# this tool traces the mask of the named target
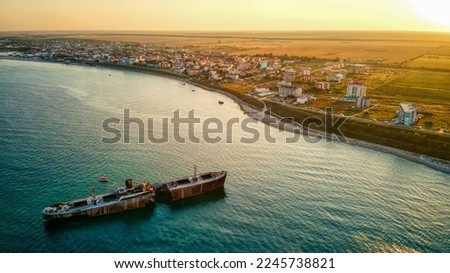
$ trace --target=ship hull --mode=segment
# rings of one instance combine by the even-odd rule
[[[117,213],[141,208],[155,204],[155,199],[147,195],[145,196],[141,196],[137,198],[125,200],[112,204],[108,204],[104,206],[100,206],[89,208],[83,210],[71,212],[67,212],[55,214],[49,214],[43,213],[43,218],[47,220],[59,220],[72,218],[83,217],[94,217],[113,214]]]
[[[194,185],[190,187],[184,188],[173,189],[172,192],[171,196],[171,200],[174,201],[183,199],[193,197],[207,193],[224,187],[225,180],[226,176],[222,176],[224,177],[208,182],[203,183],[198,185]]]
[[[158,184],[160,185],[155,186],[156,190],[156,196],[159,201],[173,201],[180,200],[197,196],[223,188],[227,176],[227,172],[224,171],[220,172],[215,172],[205,173],[198,175],[197,180],[192,177],[187,177],[178,179]]]
[[[93,217],[113,214],[125,211],[133,210],[145,207],[149,205],[155,204],[155,194],[153,186],[145,182],[139,185],[134,185],[131,179],[126,181],[126,188],[124,187],[118,188],[116,192],[111,192],[106,194],[98,195],[97,196],[93,190],[93,196],[85,198],[57,204],[44,208],[42,212],[44,220],[59,220],[80,217]]]

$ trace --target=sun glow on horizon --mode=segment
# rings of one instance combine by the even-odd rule
[[[390,31],[417,31],[450,32],[450,17],[447,13],[450,9],[450,0],[343,0],[339,1],[321,0],[309,1],[287,0],[252,0],[248,1],[232,0],[211,1],[201,0],[182,1],[178,0],[127,0],[93,0],[89,1],[69,0],[62,1],[46,0],[24,0],[6,1],[2,1],[0,12],[0,31],[82,30],[178,31],[234,31],[323,30],[361,30]]]
[[[450,0],[410,0],[420,15],[427,19],[436,23],[442,24],[446,26],[450,26]]]

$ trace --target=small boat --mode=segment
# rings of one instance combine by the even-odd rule
[[[219,104],[224,104],[224,101],[218,101]]]
[[[186,85],[186,83],[182,83],[182,85]]]
[[[132,179],[127,179],[125,182],[125,187],[120,187],[115,191],[100,195],[96,195],[94,187],[92,191],[92,196],[67,202],[58,203],[44,208],[42,212],[44,220],[59,220],[84,216],[90,217],[106,215],[140,208],[150,205],[155,204],[155,192],[153,187],[150,183],[144,182],[138,185],[134,184]]]
[[[109,178],[105,176],[101,176],[97,179],[101,182],[108,182],[109,180]]]
[[[195,89],[192,89],[192,92],[195,92]]]
[[[227,175],[227,171],[209,172],[197,174],[197,168],[198,167],[194,166],[194,174],[191,176],[184,177],[160,183],[154,185],[157,200],[168,201],[174,201],[188,198],[204,194],[224,187],[225,180]]]

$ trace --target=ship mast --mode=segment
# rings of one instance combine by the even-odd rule
[[[194,176],[192,177],[196,178],[197,176],[197,167],[198,166],[194,165]]]
[[[95,186],[93,186],[92,189],[92,193],[94,200],[96,197]]]

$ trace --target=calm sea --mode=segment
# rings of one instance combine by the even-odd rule
[[[222,95],[206,91],[175,80],[144,74],[84,66],[0,60],[0,212],[0,252],[384,252],[389,251],[450,252],[450,175],[386,154],[338,143],[309,143],[301,138],[294,143],[285,143],[292,133],[279,131],[260,123],[247,124],[261,135],[255,144],[242,143],[241,138],[253,137],[240,126],[247,117],[233,101]],[[90,195],[93,185],[98,194],[114,190],[127,178],[156,182],[190,174],[195,163],[200,171],[225,170],[229,172],[224,190],[174,204],[158,204],[154,207],[115,215],[50,225],[42,219],[41,211],[44,206]],[[174,140],[174,131],[170,129],[168,143],[158,144],[147,140],[148,120],[153,120],[155,137],[161,134],[162,118],[172,118],[176,109],[183,118],[193,109],[200,123],[195,125],[193,133],[200,138],[200,144],[188,140],[183,144]],[[110,117],[123,119],[124,109],[129,109],[131,117],[145,121],[145,143],[138,143],[138,125],[131,124],[130,145],[123,141],[113,144],[101,143],[102,137],[111,138],[112,134],[102,130],[102,122]],[[217,118],[224,123],[234,118],[240,120],[227,131],[211,135],[223,138],[216,144],[207,143],[202,136],[202,124],[209,118]],[[105,184],[96,180],[101,175],[107,175],[111,180]],[[182,124],[179,134],[188,137],[188,127]],[[275,143],[263,138],[268,129]],[[122,123],[114,127],[123,133]]]

